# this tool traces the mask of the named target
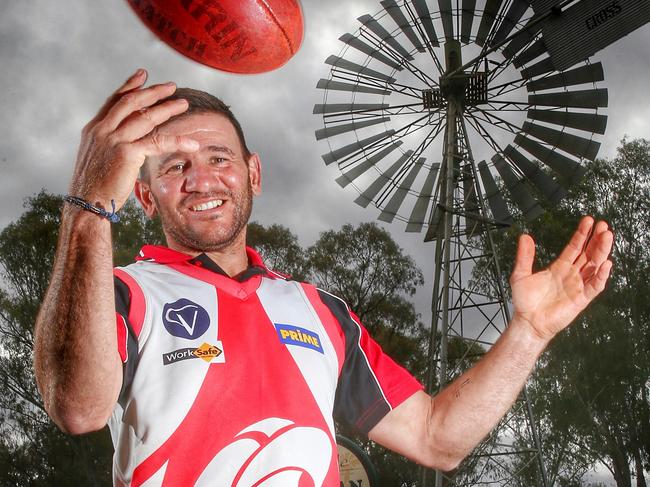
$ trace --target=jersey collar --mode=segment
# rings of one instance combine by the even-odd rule
[[[138,261],[152,261],[161,264],[180,264],[185,263],[206,269],[224,276],[229,277],[205,252],[194,257],[190,255],[169,248],[164,246],[152,245],[144,245],[135,260]],[[245,247],[249,265],[248,269],[233,278],[241,282],[246,280],[253,276],[263,274],[272,277],[264,263],[260,255],[252,247]]]

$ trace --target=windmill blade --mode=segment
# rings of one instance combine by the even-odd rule
[[[531,27],[530,25],[532,18],[507,45],[503,49],[502,53],[506,59],[510,59],[523,48],[534,40],[541,27],[539,24]],[[516,68],[518,67],[515,63]]]
[[[553,110],[543,110],[531,109],[526,113],[530,119],[541,121],[564,127],[569,127],[588,132],[604,134],[607,122],[607,116],[593,113],[572,112]]]
[[[430,12],[426,4],[426,0],[411,0],[411,4],[412,4],[424,29],[426,35],[430,44],[435,47],[439,46],[439,44]]]
[[[462,10],[461,33],[461,41],[464,43],[469,43],[473,22],[476,4],[476,0],[462,0]]]
[[[425,49],[417,35],[404,15],[401,9],[394,0],[382,0],[381,4],[396,24],[402,31],[416,49],[420,52],[424,52]]]
[[[543,59],[535,64],[529,67],[522,70],[521,74],[523,78],[528,79],[550,72],[555,70],[555,69],[550,58],[547,57]]]
[[[543,171],[534,163],[529,160],[515,148],[509,144],[503,152],[509,160],[513,162],[547,200],[553,203],[557,203],[566,196],[567,191]]]
[[[487,0],[484,12],[483,13],[475,41],[479,46],[483,47],[495,21],[501,6],[503,0]]]
[[[606,107],[608,103],[608,98],[607,89],[592,89],[530,95],[528,97],[528,103],[532,105],[563,107],[567,108],[571,107],[576,108],[593,108]]]
[[[409,60],[413,60],[413,58],[405,48],[380,24],[370,15],[366,14],[358,18],[361,23],[376,35],[380,39],[392,48],[405,59]]]
[[[346,171],[342,171],[342,174],[335,180],[339,185],[344,188],[371,168],[377,164],[402,144],[402,141],[396,141],[387,147],[369,157],[362,162],[354,166]]]
[[[535,199],[531,196],[531,190],[524,180],[519,178],[512,170],[504,158],[500,154],[495,154],[492,158],[493,163],[500,175],[515,204],[519,207],[525,219],[532,220],[540,216],[544,211]]]
[[[363,111],[368,111],[381,110],[389,108],[389,104],[353,103],[334,103],[332,104],[316,104],[313,110],[313,114],[349,113]]]
[[[351,132],[363,128],[390,121],[390,117],[382,117],[362,121],[328,127],[316,130],[315,134],[316,136],[316,140],[321,140],[325,138]]]
[[[464,164],[461,170],[461,174],[463,186],[463,200],[464,208],[466,213],[465,218],[465,231],[469,239],[470,238],[475,236],[483,231],[483,227],[482,223],[468,215],[478,215],[480,212],[474,178],[470,164]]]
[[[534,59],[548,52],[547,51],[545,44],[542,38],[539,38],[517,56],[513,59],[513,64],[517,69],[528,63]]]
[[[602,65],[599,61],[598,63],[585,65],[571,70],[565,71],[555,75],[541,78],[530,82],[526,85],[529,92],[534,91],[538,91],[570,86],[589,83],[593,83],[604,80],[604,75]]]
[[[406,232],[420,232],[424,224],[426,215],[429,205],[432,201],[434,184],[440,167],[440,163],[434,163],[431,167],[420,192],[417,198],[409,219],[406,229]]]
[[[514,223],[512,216],[509,211],[506,203],[485,161],[481,161],[478,165],[480,177],[485,191],[485,197],[487,198],[494,220],[499,223],[510,225]]]
[[[386,89],[374,88],[359,84],[354,84],[331,80],[324,79],[320,79],[316,86],[319,89],[341,91],[356,93],[356,92],[383,95],[390,95],[391,91]]]
[[[351,34],[347,33],[338,38],[343,42],[371,57],[396,70],[402,70],[403,68],[400,64],[394,61],[394,60],[383,54],[375,47],[370,46],[357,37],[356,37]]]
[[[558,174],[570,185],[580,181],[586,172],[586,169],[574,160],[521,134],[514,138],[514,143],[545,164]]]
[[[355,203],[365,208],[376,198],[379,193],[392,179],[397,173],[409,160],[414,152],[410,150],[401,155],[385,172],[379,174],[379,176],[373,181],[369,187],[365,190],[355,199]],[[348,184],[343,179],[343,175],[336,180],[340,185],[344,187]],[[350,175],[345,175],[348,182],[352,181],[351,177],[359,177],[354,174]],[[398,141],[397,146],[401,145],[401,141]]]
[[[389,83],[393,83],[397,80],[390,76],[380,72],[352,62],[337,56],[331,55],[326,59],[325,63],[349,71],[364,75],[364,76],[379,79]]]
[[[411,187],[423,165],[426,158],[422,157],[415,162],[406,176],[398,186],[391,198],[377,219],[388,223],[392,222],[398,211],[403,201]]]
[[[512,0],[509,8],[499,26],[491,42],[491,45],[495,45],[506,39],[511,32],[516,27],[523,16],[529,8],[529,2],[525,0]]]
[[[598,142],[547,127],[528,122],[524,122],[522,128],[522,132],[530,135],[538,139],[577,157],[583,157],[590,160],[594,160],[598,152],[600,145]]]
[[[334,162],[361,150],[370,145],[390,137],[395,133],[395,130],[391,129],[389,130],[352,143],[323,155],[322,158],[327,166],[328,165]]]
[[[453,13],[451,4],[451,0],[438,0],[439,10],[441,16],[441,20],[443,25],[443,29],[446,40],[450,40],[454,38],[453,19]]]

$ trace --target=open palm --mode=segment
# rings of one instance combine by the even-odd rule
[[[535,243],[529,235],[522,235],[519,241],[514,269],[510,279],[515,317],[526,321],[541,338],[549,339],[570,324],[575,318],[604,288],[613,263],[608,258],[612,247],[613,235],[604,221],[595,222],[591,217],[584,217],[567,245],[557,259],[551,263],[549,267],[536,273],[532,272],[533,262],[535,254]]]

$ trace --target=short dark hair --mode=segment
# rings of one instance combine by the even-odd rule
[[[199,90],[185,87],[181,87],[176,89],[175,93],[159,102],[159,104],[168,101],[179,99],[186,99],[189,105],[186,111],[169,119],[166,123],[176,119],[194,114],[205,113],[215,113],[225,116],[232,124],[238,136],[243,154],[246,159],[250,158],[251,153],[247,146],[242,127],[228,105],[227,105],[219,98],[206,92]],[[139,177],[145,181],[148,181],[148,175],[145,166],[143,166]]]

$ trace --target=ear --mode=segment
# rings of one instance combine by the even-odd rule
[[[252,153],[247,162],[249,171],[249,178],[253,194],[257,196],[262,193],[261,174],[261,163],[258,153]]]
[[[148,218],[152,218],[156,215],[157,211],[155,200],[148,184],[143,181],[139,179],[135,182],[134,192],[136,197],[140,203],[144,211]]]

